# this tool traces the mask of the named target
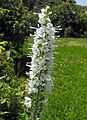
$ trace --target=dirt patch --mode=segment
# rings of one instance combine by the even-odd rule
[[[71,41],[66,44],[69,46],[87,46],[87,44],[76,41]]]

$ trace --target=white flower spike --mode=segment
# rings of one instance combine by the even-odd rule
[[[48,12],[49,6],[47,6],[46,9],[41,9],[41,13],[38,14],[39,19],[38,21],[41,27],[37,28],[36,32],[34,36],[34,43],[32,49],[32,58],[30,71],[29,73],[30,79],[28,83],[28,90],[29,98],[27,97],[25,97],[25,101],[26,101],[25,103],[27,107],[31,108],[31,107],[35,106],[35,110],[32,112],[34,113],[33,116],[33,120],[39,119],[40,117],[40,113],[36,111],[40,111],[39,108],[40,107],[39,104],[39,100],[42,100],[42,104],[48,101],[47,100],[41,98],[45,98],[42,96],[44,91],[46,91],[50,93],[51,92],[52,80],[51,74],[53,66],[53,53],[55,46],[54,48],[55,36],[55,30],[52,23],[51,22],[50,17],[49,19],[49,14],[51,14],[51,12]],[[36,100],[35,102],[35,97],[34,98],[34,100],[32,96],[36,95]],[[36,105],[33,105],[34,104]]]

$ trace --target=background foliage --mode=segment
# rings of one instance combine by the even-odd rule
[[[61,34],[60,32],[62,38],[63,37],[85,37],[84,35],[87,31],[87,7],[77,5],[75,1],[73,0],[51,0],[45,1],[47,0],[42,1],[44,0],[39,0],[39,2],[34,3],[33,11],[40,11],[39,7],[40,8],[45,7],[47,5],[49,5],[53,14],[52,14],[51,18],[52,22],[54,25],[55,26],[56,26],[60,25],[62,29]],[[35,23],[37,23],[36,21]]]

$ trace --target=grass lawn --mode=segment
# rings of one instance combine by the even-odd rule
[[[49,95],[49,103],[43,113],[43,117],[42,120],[87,120],[87,39],[82,38],[78,39],[72,38],[67,38],[61,39],[61,38],[58,40],[56,40],[56,46],[54,64],[54,72],[53,70],[54,84],[53,91],[51,95]]]

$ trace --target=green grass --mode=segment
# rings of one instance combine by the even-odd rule
[[[48,105],[45,109],[42,114],[42,120],[87,120],[87,39],[82,39],[68,38],[70,39],[65,38],[64,39],[56,40],[56,44],[57,46],[55,52],[56,52],[54,62],[54,72],[53,70],[54,84],[53,91],[51,95],[49,95],[49,101]]]

